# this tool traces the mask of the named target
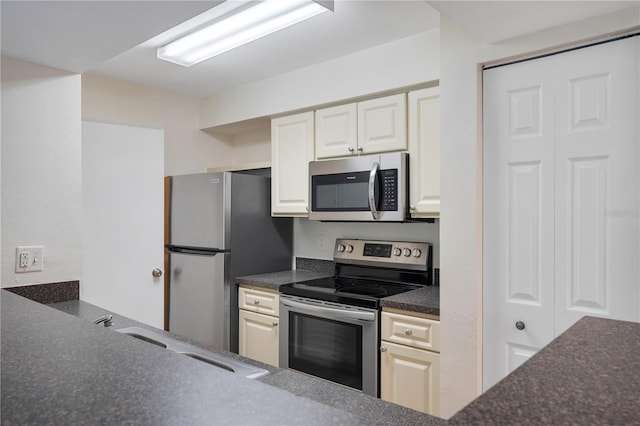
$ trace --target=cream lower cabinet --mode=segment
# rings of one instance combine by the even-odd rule
[[[440,365],[439,342],[439,321],[397,312],[389,312],[383,311],[381,323],[381,354],[380,358],[381,372],[380,377],[381,399],[436,416],[440,414]]]
[[[410,172],[410,213],[412,218],[438,218],[440,213],[440,107],[439,86],[408,92],[408,129]]]
[[[271,120],[272,168],[272,216],[308,216],[308,194],[309,190],[308,177],[308,162],[314,160],[314,115],[313,111],[277,118]]]
[[[239,287],[239,354],[277,367],[279,363],[279,297],[277,293],[245,287]]]

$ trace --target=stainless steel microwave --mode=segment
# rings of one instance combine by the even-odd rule
[[[325,221],[375,221],[400,222],[408,219],[408,153],[388,153],[387,154],[371,155],[324,161],[313,161],[309,163],[309,219]]]

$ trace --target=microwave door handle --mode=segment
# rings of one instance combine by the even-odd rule
[[[369,205],[372,216],[374,220],[378,220],[379,216],[376,206],[375,193],[375,183],[379,169],[379,163],[375,162],[372,166],[369,177],[368,193],[369,201]]]

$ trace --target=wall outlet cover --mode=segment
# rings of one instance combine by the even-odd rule
[[[44,246],[20,246],[16,248],[16,254],[15,271],[16,273],[31,272],[36,272],[43,271],[44,257]]]

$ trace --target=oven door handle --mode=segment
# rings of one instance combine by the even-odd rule
[[[368,187],[369,209],[370,207],[371,214],[374,220],[378,220],[379,216],[376,206],[375,191],[375,185],[377,176],[379,169],[379,163],[375,162],[372,166],[369,177]]]
[[[327,307],[318,307],[290,300],[289,299],[285,300],[281,299],[282,305],[293,308],[303,313],[326,315],[330,316],[330,319],[335,319],[373,321],[375,321],[375,313],[358,311],[344,310]]]

